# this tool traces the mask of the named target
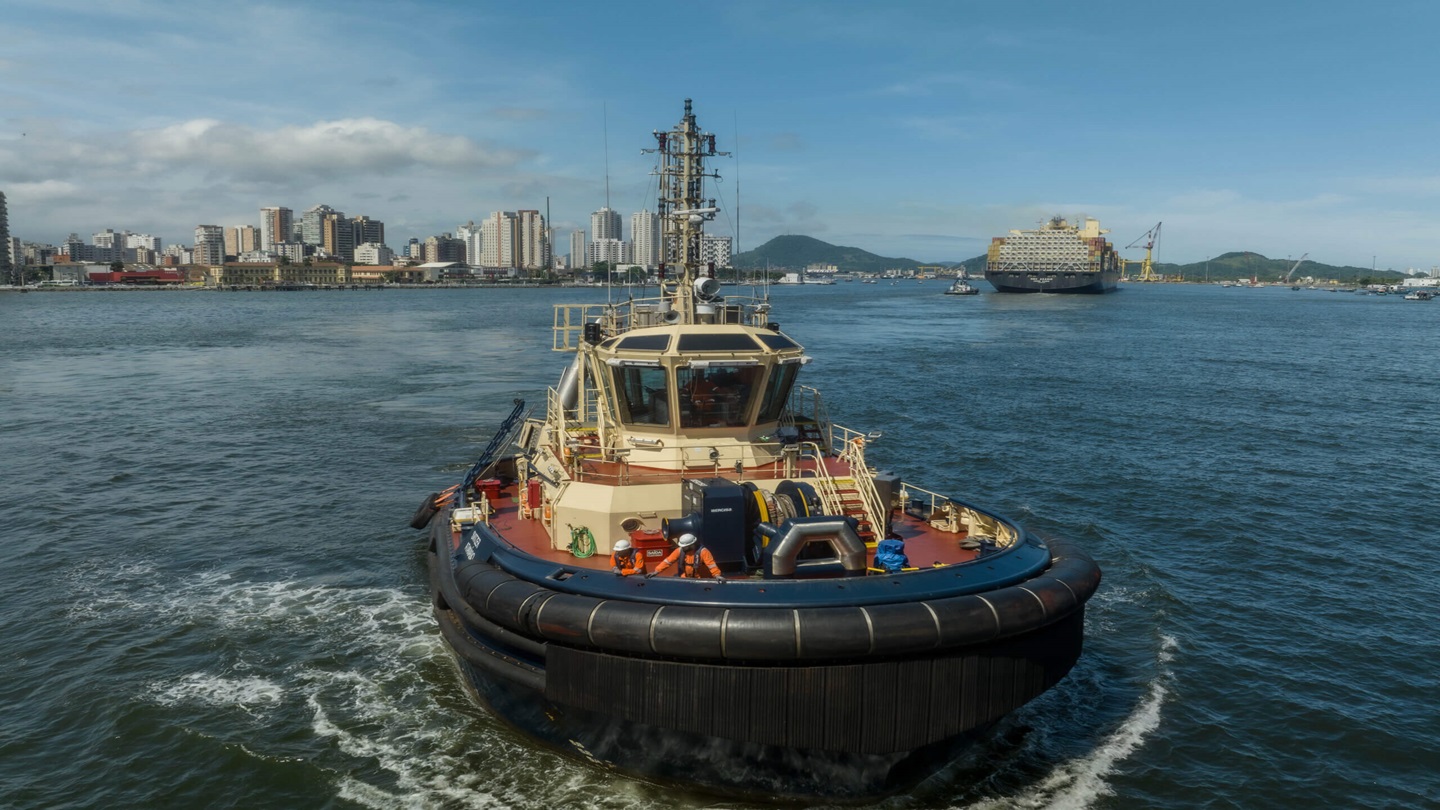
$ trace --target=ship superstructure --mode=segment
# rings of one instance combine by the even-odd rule
[[[1098,220],[1086,218],[1081,227],[1073,226],[1057,215],[1037,229],[1010,231],[1006,236],[994,238],[988,250],[985,277],[999,292],[1102,293],[1115,291],[1122,270],[1122,263],[1112,244],[1103,237],[1109,231],[1100,228]]]

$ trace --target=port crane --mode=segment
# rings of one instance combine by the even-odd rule
[[[1159,241],[1161,229],[1163,222],[1158,222],[1155,226],[1125,248],[1130,250],[1144,241],[1145,257],[1141,263],[1141,274],[1137,281],[1146,282],[1160,281],[1163,277],[1153,272],[1152,251],[1155,244]],[[1135,262],[1122,259],[1127,267]]]
[[[1296,269],[1305,261],[1308,256],[1308,251],[1299,258],[1291,267],[1284,278],[1284,283],[1289,283]]]

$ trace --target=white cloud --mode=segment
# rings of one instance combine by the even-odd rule
[[[155,166],[191,167],[240,179],[289,178],[308,176],[333,178],[350,174],[387,175],[415,169],[474,171],[514,165],[526,156],[517,150],[487,149],[463,136],[437,134],[420,127],[408,127],[372,117],[319,122],[305,126],[287,126],[269,132],[209,119],[191,120],[157,130],[132,133],[135,157]]]

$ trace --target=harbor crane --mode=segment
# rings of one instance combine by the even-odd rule
[[[1162,277],[1154,272],[1153,268],[1152,255],[1153,248],[1160,238],[1162,222],[1158,222],[1155,226],[1127,246],[1127,250],[1135,247],[1144,241],[1145,257],[1141,263],[1141,274],[1137,281],[1146,282],[1161,281]],[[1124,260],[1125,266],[1136,262]]]
[[[1296,269],[1305,261],[1308,256],[1308,251],[1299,258],[1291,267],[1284,278],[1284,283],[1289,283]]]

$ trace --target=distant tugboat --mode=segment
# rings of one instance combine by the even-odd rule
[[[956,278],[954,282],[945,292],[946,295],[963,295],[961,296],[976,295],[979,293],[979,289],[969,284],[963,271]]]
[[[1122,264],[1112,244],[1102,236],[1109,231],[1100,229],[1097,220],[1087,218],[1082,228],[1071,226],[1058,215],[1040,228],[1032,230],[1011,230],[1007,236],[994,238],[988,251],[985,278],[999,293],[1049,293],[1092,294],[1114,292],[1120,277]]]
[[[552,348],[575,356],[535,419],[519,401],[461,483],[422,502],[411,525],[427,528],[434,614],[475,692],[497,715],[536,740],[582,760],[643,778],[731,794],[850,801],[899,791],[935,772],[998,720],[1062,680],[1081,654],[1085,604],[1101,581],[1098,566],[1072,542],[1037,537],[1008,518],[871,468],[866,454],[881,434],[856,432],[829,421],[818,392],[796,381],[810,357],[776,322],[769,301],[726,296],[700,260],[702,226],[717,210],[702,194],[706,158],[717,155],[714,136],[698,130],[689,99],[677,127],[657,133],[664,257],[660,298],[612,304],[557,305]]]

